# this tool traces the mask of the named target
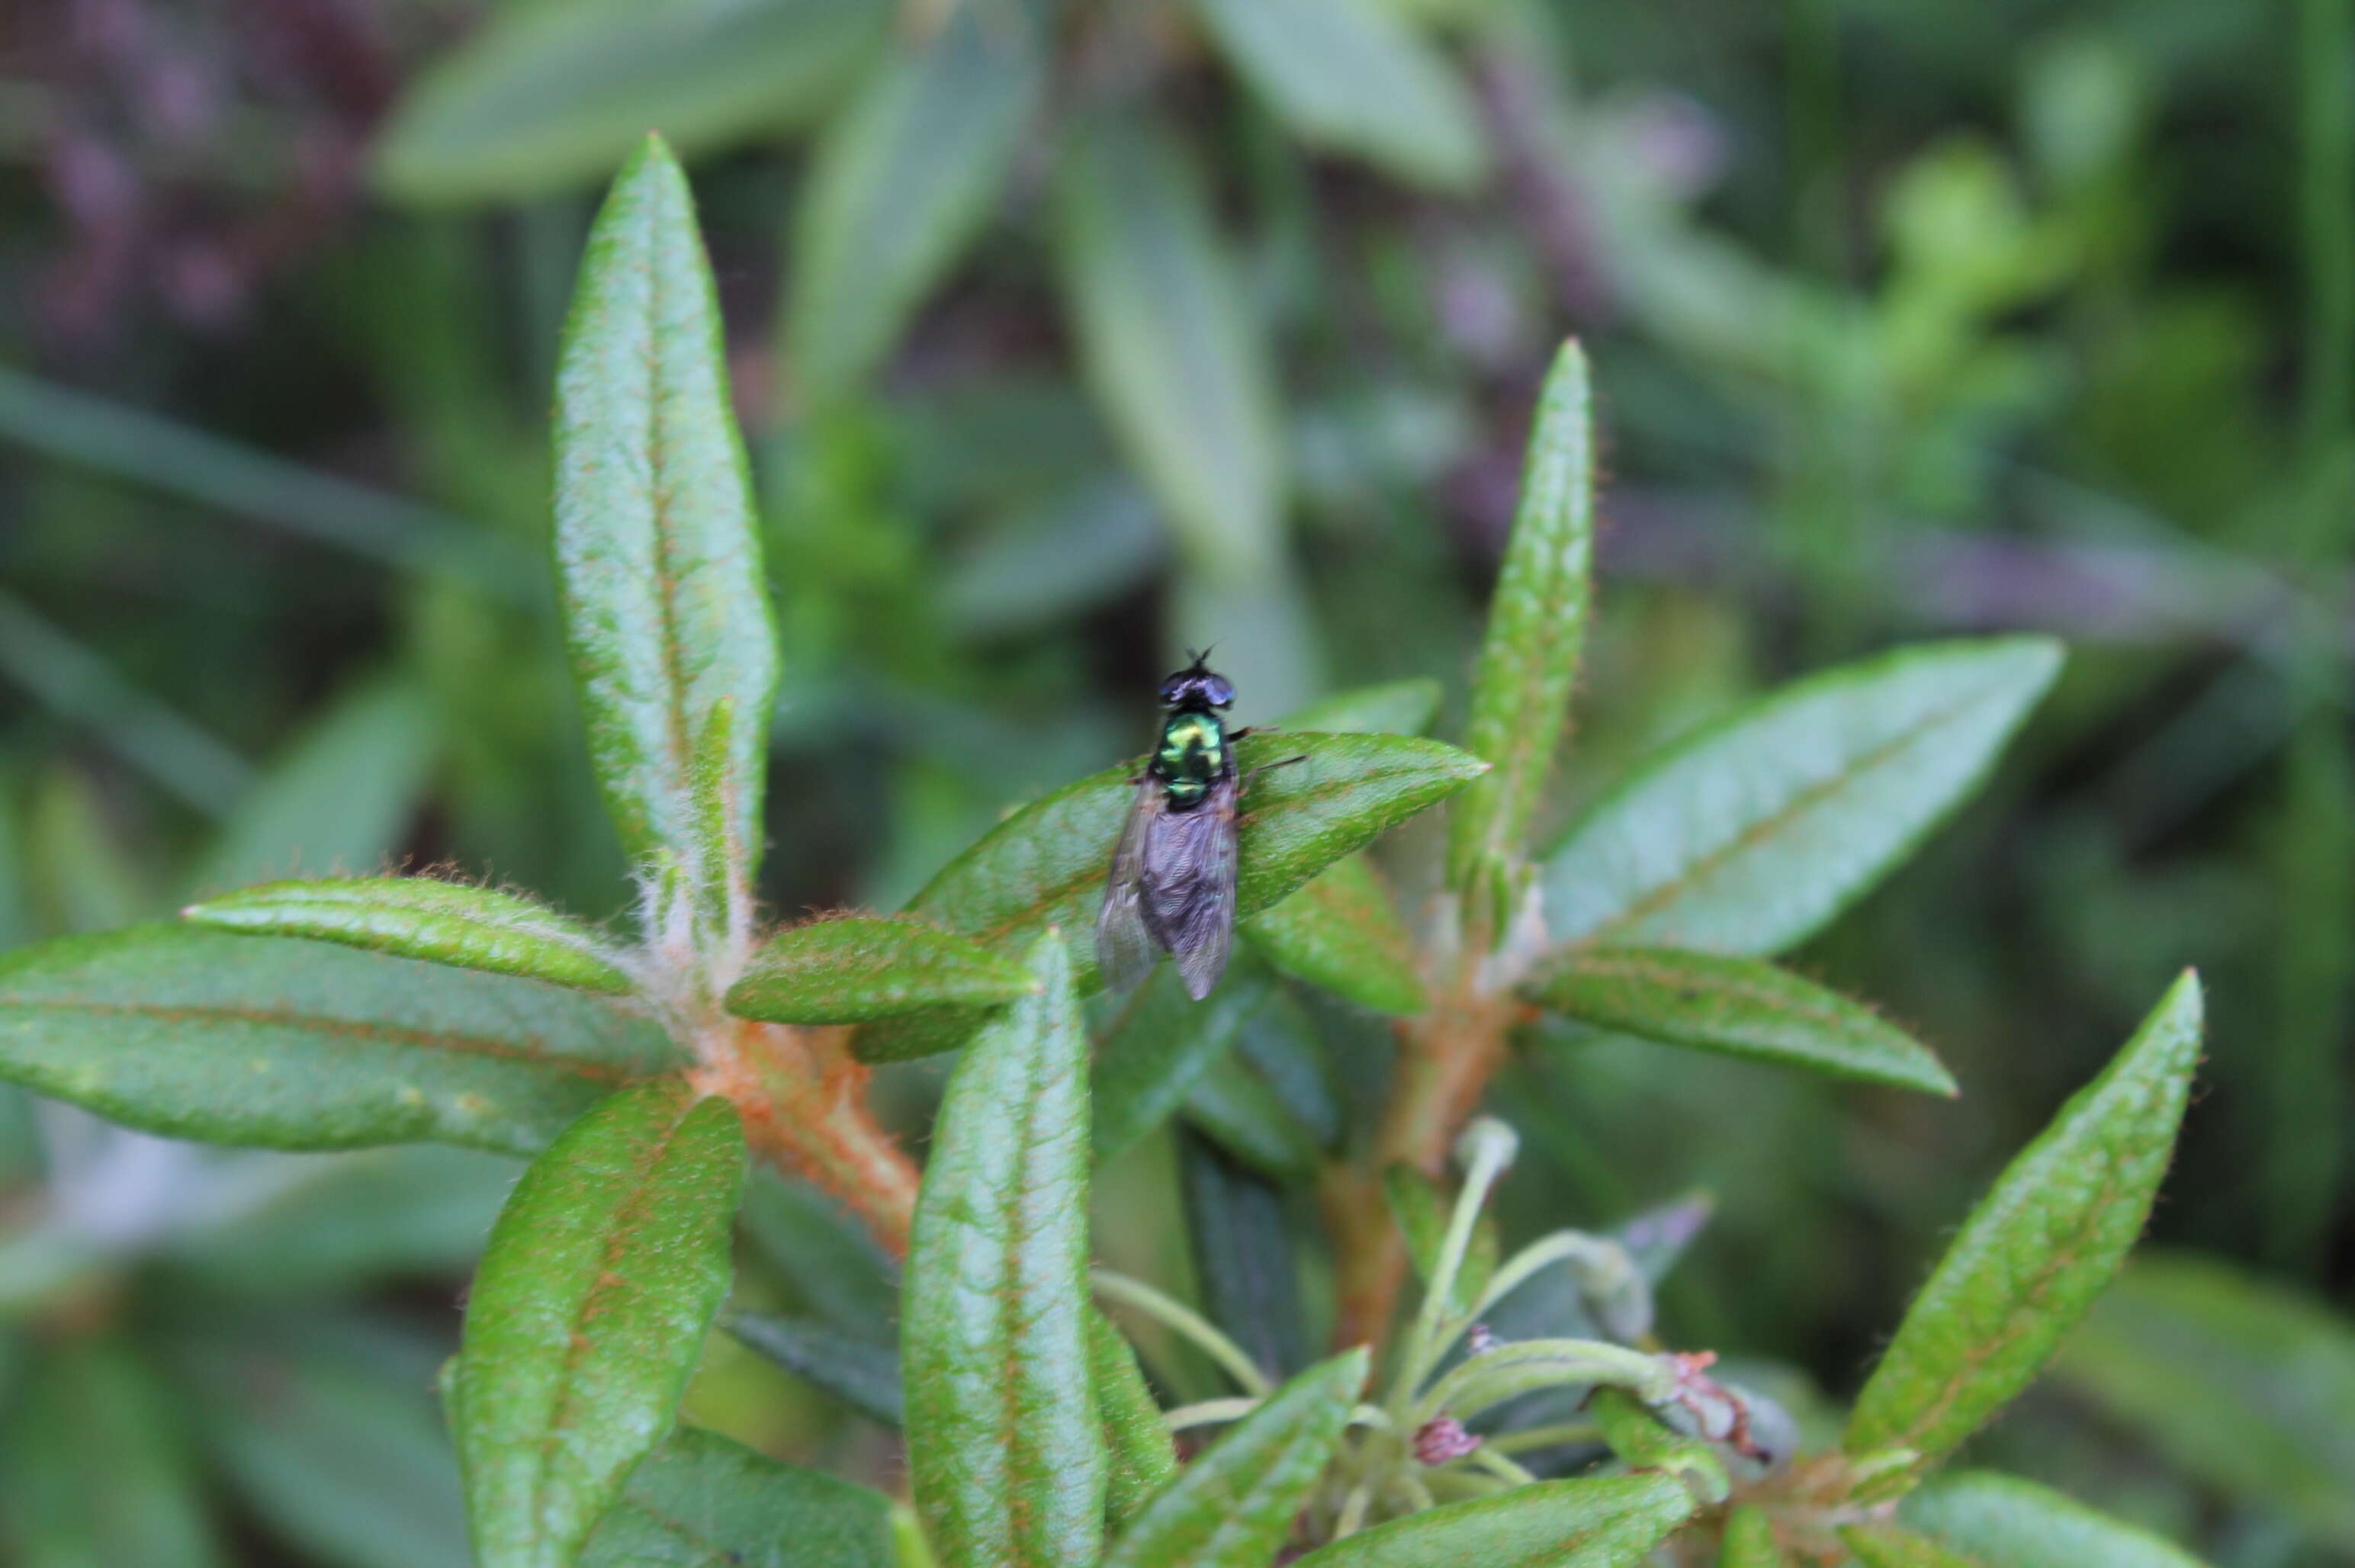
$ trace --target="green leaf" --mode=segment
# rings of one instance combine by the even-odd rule
[[[188,885],[197,891],[229,888],[271,877],[376,869],[400,848],[437,763],[436,716],[425,692],[404,680],[368,680],[339,696],[240,799],[219,839]]]
[[[1394,825],[1462,788],[1487,765],[1441,742],[1389,735],[1287,734],[1249,736],[1236,746],[1239,766],[1246,770],[1299,755],[1307,761],[1260,773],[1244,798],[1239,840],[1237,918],[1247,919],[1292,894],[1317,872]],[[1035,933],[1051,924],[1078,934],[1071,942],[1076,982],[1083,993],[1101,986],[1090,937],[1114,843],[1135,794],[1135,764],[1126,763],[1084,778],[1011,815],[941,870],[911,902],[908,912],[1002,953],[1019,953]],[[978,1017],[962,1009],[919,1024],[874,1026],[861,1031],[856,1049],[868,1060],[889,1060],[952,1049],[972,1032]]]
[[[1334,1451],[1365,1381],[1370,1353],[1362,1346],[1303,1371],[1271,1394],[1161,1491],[1119,1537],[1103,1559],[1104,1568],[1263,1568],[1283,1543]]]
[[[1631,1469],[1668,1473],[1684,1480],[1704,1505],[1715,1506],[1726,1502],[1731,1484],[1724,1464],[1704,1441],[1670,1429],[1647,1407],[1622,1390],[1604,1387],[1594,1392],[1589,1406],[1610,1448]]]
[[[583,1568],[891,1568],[888,1499],[867,1488],[770,1459],[719,1435],[680,1426],[634,1471],[620,1500],[598,1528],[579,1561]]]
[[[885,1425],[900,1426],[903,1419],[900,1360],[895,1347],[857,1338],[818,1320],[741,1311],[728,1316],[722,1326],[745,1346]]]
[[[1138,989],[1098,1053],[1091,1090],[1093,1111],[1093,1147],[1098,1165],[1113,1159],[1157,1128],[1183,1102],[1206,1070],[1231,1046],[1241,1027],[1267,998],[1273,982],[1259,965],[1241,966],[1203,1002],[1196,1003],[1187,994],[1173,966],[1162,965]]]
[[[1030,994],[1035,983],[1022,967],[964,937],[911,921],[853,917],[814,922],[780,933],[753,955],[744,975],[726,994],[727,1008],[741,1017],[799,1025],[862,1022],[944,1004],[991,1005]]]
[[[324,1335],[300,1322],[279,1318],[227,1322],[206,1317],[199,1331],[177,1333],[174,1366],[195,1397],[185,1402],[213,1463],[274,1531],[320,1559],[349,1568],[415,1568],[420,1563],[464,1563],[469,1552],[464,1505],[447,1440],[427,1387],[385,1363],[392,1358],[357,1354],[356,1335]]]
[[[618,176],[591,231],[560,351],[556,393],[556,549],[567,640],[601,784],[626,851],[640,863],[671,857],[709,910],[749,919],[750,880],[758,863],[769,723],[778,676],[778,652],[745,456],[731,409],[718,304],[685,176],[660,140],[649,139]],[[710,839],[715,803],[721,842]]]
[[[680,1066],[678,1054],[653,1026],[569,990],[301,941],[243,936],[163,924],[45,944],[0,961],[0,1075],[146,1131],[218,1143],[317,1150],[410,1141],[447,1142],[523,1155],[538,1150],[607,1092]]]
[[[1287,1114],[1297,1121],[1303,1133],[1320,1148],[1337,1148],[1345,1132],[1344,1093],[1327,1030],[1347,1031],[1354,1025],[1356,1033],[1337,1032],[1334,1037],[1367,1041],[1380,1038],[1386,1028],[1382,1021],[1352,1014],[1297,987],[1279,987],[1267,1005],[1249,1019],[1241,1034],[1235,1053]]]
[[[625,995],[634,988],[592,929],[538,902],[501,890],[423,878],[362,878],[263,883],[189,906],[182,916],[197,923],[228,931],[314,939],[464,968],[531,978],[601,994]]]
[[[1527,851],[1526,838],[1564,727],[1584,644],[1591,589],[1594,488],[1591,395],[1584,353],[1574,340],[1559,350],[1541,393],[1525,457],[1520,496],[1491,605],[1472,693],[1466,747],[1496,765],[1451,808],[1447,880],[1457,891],[1497,901],[1483,913],[1499,930],[1508,923]]]
[[[897,1318],[899,1307],[897,1264],[876,1243],[871,1233],[834,1199],[805,1181],[782,1177],[764,1166],[754,1169],[741,1216],[742,1229],[757,1257],[783,1279],[798,1300],[838,1328],[868,1332]]]
[[[1106,1519],[1112,1530],[1124,1526],[1154,1496],[1177,1478],[1179,1469],[1174,1445],[1132,1348],[1108,1317],[1092,1306],[1086,1319],[1091,1377],[1107,1456]]]
[[[1306,1336],[1298,1271],[1284,1189],[1247,1168],[1201,1136],[1188,1136],[1180,1139],[1179,1158],[1187,1227],[1205,1313],[1273,1383],[1305,1364]]]
[[[2067,1102],[2043,1134],[2012,1162],[1971,1215],[1913,1303],[1854,1407],[1843,1441],[1851,1455],[1904,1446],[1934,1463],[1989,1418],[2031,1379],[2117,1269],[2140,1232],[2173,1149],[2200,1042],[2201,995],[2196,976],[2187,974],[2173,987],[2102,1075]]]
[[[1890,1524],[1843,1527],[1839,1533],[1864,1568],[1994,1568],[1949,1551],[1916,1533]]]
[[[1426,1288],[1439,1262],[1454,1204],[1425,1174],[1408,1165],[1392,1165],[1383,1172],[1385,1193],[1392,1217],[1400,1226],[1412,1267]],[[1484,1211],[1476,1221],[1446,1304],[1447,1315],[1459,1319],[1469,1314],[1495,1274],[1500,1253],[1499,1233],[1492,1214]]]
[[[1294,1568],[1430,1568],[1438,1563],[1479,1563],[1481,1568],[1634,1568],[1694,1510],[1692,1496],[1678,1479],[1661,1474],[1547,1481],[1513,1489],[1497,1497],[1447,1505],[1385,1523],[1331,1543],[1300,1558]]]
[[[389,195],[413,204],[521,198],[588,184],[619,165],[653,128],[689,153],[720,147],[763,131],[805,123],[825,112],[883,43],[890,12],[865,0],[765,0],[648,5],[638,0],[590,1],[499,7],[468,43],[428,69],[397,111],[378,144],[377,175]]]
[[[2355,1327],[2325,1302],[2284,1285],[2252,1276],[2220,1260],[2158,1253],[2138,1257],[2094,1308],[2055,1362],[2055,1374],[2148,1441],[2184,1472],[2234,1497],[2279,1510],[2342,1552],[2355,1552]]]
[[[1270,352],[1248,307],[1235,265],[1215,230],[1203,176],[1191,152],[1166,126],[1115,110],[1105,109],[1071,126],[1059,143],[1056,240],[1074,335],[1088,383],[1192,561],[1228,577],[1259,571],[1277,562],[1284,487],[1279,419]]]
[[[1065,943],[1051,930],[1033,944],[1028,962],[1041,990],[1007,1007],[969,1044],[950,1078],[914,1219],[901,1335],[909,1454],[916,1499],[944,1562],[958,1568],[1084,1568],[1096,1561],[1104,1515],[1107,1457],[1095,1411],[1087,1339],[1089,1144],[1087,1054]]]
[[[1214,1061],[1195,1083],[1186,1100],[1187,1119],[1235,1158],[1278,1181],[1305,1181],[1314,1177],[1322,1151],[1305,1128],[1274,1096],[1267,1084],[1231,1054]]]
[[[1861,1005],[1764,961],[1667,949],[1574,950],[1524,987],[1529,998],[1578,1021],[1662,1042],[1813,1070],[1835,1076],[1948,1095],[1957,1093],[1953,1080],[1930,1049]]]
[[[518,1171],[513,1160],[461,1148],[408,1146],[286,1162],[306,1172],[221,1224],[179,1232],[165,1255],[181,1273],[215,1295],[239,1298],[351,1292],[368,1284],[462,1274],[472,1265]]]
[[[1786,1560],[1776,1539],[1771,1519],[1763,1509],[1751,1503],[1735,1507],[1728,1516],[1716,1568],[1785,1568]]]
[[[2103,1514],[2048,1488],[2022,1479],[1982,1471],[1966,1471],[1941,1477],[1907,1499],[1899,1515],[1904,1523],[1951,1550],[2008,1568],[2200,1568],[2198,1560],[2164,1539]]]
[[[1340,859],[1289,897],[1253,918],[1245,927],[1252,944],[1275,968],[1377,1011],[1399,1014],[1421,1012],[1426,1003],[1413,939],[1379,874],[1362,854]]]
[[[1426,733],[1436,716],[1444,692],[1441,682],[1427,677],[1347,689],[1310,703],[1284,717],[1283,729],[1319,732],[1382,732],[1414,735]]]
[[[730,1282],[729,1230],[743,1185],[745,1153],[741,1128],[728,1101],[695,1097],[680,1084],[651,1084],[612,1096],[574,1125],[527,1169],[496,1224],[470,1295],[451,1402],[476,1557],[482,1568],[559,1568],[570,1564],[635,1467],[666,1433]]]
[[[1305,141],[1317,146],[1359,155],[1403,181],[1454,193],[1478,184],[1488,167],[1486,145],[1475,103],[1444,56],[1384,8],[1350,0],[1195,0],[1196,7],[1224,54],[1284,122]]]
[[[1815,676],[1676,744],[1582,816],[1549,857],[1542,874],[1548,916],[1554,938],[1591,945],[1685,947],[1732,955],[1766,955],[1800,944],[1870,888],[1982,780],[2004,743],[2061,668],[2062,648],[2046,638],[2018,637],[1919,645]]]
[[[1039,41],[1026,8],[1011,0],[968,0],[922,48],[886,63],[829,128],[813,159],[794,231],[786,320],[786,358],[801,385],[821,402],[852,389],[883,363],[911,314],[979,231],[1006,177],[1045,82]]]
[[[32,1378],[13,1404],[0,1443],[0,1544],[13,1568],[210,1568],[225,1561],[213,1538],[195,1466],[179,1437],[167,1393],[144,1363],[120,1341],[66,1339],[44,1349]]]
[[[1294,892],[1316,872],[1391,827],[1461,788],[1486,765],[1440,742],[1395,736],[1284,734],[1249,736],[1235,748],[1244,769],[1300,755],[1307,762],[1266,772],[1253,782],[1244,805],[1239,844],[1238,918],[1248,918]],[[1074,971],[1082,993],[1101,986],[1090,938],[1114,841],[1134,795],[1135,766],[1128,764],[1092,775],[1013,814],[940,871],[911,902],[909,913],[963,933],[1000,953],[1018,952],[1028,936],[1051,924],[1081,934],[1071,943]],[[982,1016],[968,1008],[947,1008],[862,1029],[854,1048],[867,1061],[888,1061],[954,1049],[971,1034]]]

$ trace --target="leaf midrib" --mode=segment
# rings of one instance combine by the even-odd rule
[[[665,269],[657,265],[659,215],[650,212],[644,214],[639,254],[645,284],[646,313],[644,363],[648,407],[648,463],[657,626],[666,699],[662,704],[664,731],[672,776],[666,783],[674,789],[683,788],[691,773],[692,747],[684,724],[688,694],[676,601],[678,586],[672,549],[671,497],[667,479],[669,466],[665,421],[660,337],[665,317],[662,306]],[[667,181],[656,178],[653,206],[667,207],[671,194]]]
[[[1860,754],[1852,764],[1795,794],[1784,806],[1751,824],[1730,839],[1692,860],[1604,923],[1574,940],[1579,948],[1607,945],[1614,933],[1638,923],[1692,891],[1728,863],[1781,832],[1790,822],[1849,788],[1967,708],[1985,700],[1988,691],[1981,686],[1953,703],[1929,712],[1881,744]],[[1689,761],[1695,753],[1688,753],[1677,761]]]
[[[1004,1349],[996,1382],[1001,1402],[997,1438],[1007,1445],[1009,1495],[1006,1499],[1007,1534],[1016,1550],[1027,1556],[1022,1542],[1032,1533],[1020,1528],[1026,1520],[1043,1529],[1027,1494],[1037,1477],[1035,1448],[1022,1441],[1026,1426],[1020,1411],[1023,1383],[1018,1358],[1020,1308],[1031,1282],[1022,1262],[1037,1237],[1028,1230],[1023,1196],[1036,1184],[1037,1134],[1046,1065],[1034,1054],[1024,1070],[1014,1146],[1022,1155],[1017,1165],[1019,1181],[1008,1210],[1001,1253],[1007,1287],[996,1294],[997,1339]],[[1050,1032],[1056,1025],[1050,1019],[1042,1028]]]
[[[1107,871],[1092,864],[1088,869],[1050,885],[1049,891],[991,926],[964,928],[964,933],[985,944],[994,944],[1025,926],[1037,923],[1042,914],[1102,882]],[[1268,805],[1286,810],[1304,805],[1324,805],[1370,785],[1378,785],[1394,779],[1421,773],[1423,770],[1400,766],[1348,779],[1306,783]],[[1249,918],[1274,906],[1273,902],[1260,903],[1245,913],[1241,907],[1247,900],[1238,892],[1238,918]],[[928,902],[912,907],[911,912],[930,913],[946,921],[952,912]],[[1428,784],[1436,784],[1456,782],[1456,774],[1433,768]],[[1238,829],[1265,814],[1264,806],[1259,811],[1238,816]]]
[[[639,1073],[532,1046],[506,1043],[453,1032],[435,1032],[298,1013],[274,1014],[259,1009],[80,1001],[45,1001],[0,997],[0,1017],[10,1011],[74,1012],[101,1017],[137,1017],[165,1022],[198,1021],[303,1029],[338,1039],[377,1040],[453,1054],[471,1055],[549,1066],[594,1082],[623,1084],[660,1076],[660,1072]]]
[[[1657,960],[1636,955],[1625,950],[1608,949],[1578,955],[1569,977],[1586,976],[1607,981],[1629,982],[1673,994],[1679,1004],[1693,1005],[1719,997],[1755,1007],[1779,1020],[1816,1025],[1842,1033],[1849,1044],[1863,1042],[1859,1023],[1890,1027],[1861,1003],[1851,1003],[1859,1017],[1851,1017],[1833,1004],[1812,1002],[1746,978],[1712,973],[1690,981]]]
[[[552,1485],[555,1450],[560,1437],[574,1427],[581,1398],[580,1368],[594,1347],[585,1327],[595,1315],[602,1300],[629,1283],[616,1272],[615,1265],[645,1223],[656,1173],[680,1136],[695,1107],[683,1105],[641,1159],[633,1159],[627,1176],[632,1185],[602,1241],[596,1275],[568,1317],[566,1347],[558,1372],[558,1402],[538,1445],[540,1452],[532,1490],[532,1518],[542,1518],[547,1493]]]

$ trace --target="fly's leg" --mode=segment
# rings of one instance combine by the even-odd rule
[[[1274,769],[1303,763],[1309,760],[1307,755],[1304,753],[1272,763],[1259,765],[1243,773],[1238,782],[1237,794],[1239,797],[1247,791],[1252,779],[1260,773]]]

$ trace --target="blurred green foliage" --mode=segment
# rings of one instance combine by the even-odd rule
[[[2289,1319],[2345,1361],[2355,1242],[2346,1139],[2355,928],[2347,604],[2355,462],[2355,63],[2345,2],[1785,0],[1297,0],[1175,4],[299,0],[246,12],[130,0],[65,0],[11,27],[0,93],[0,944],[120,925],[266,875],[453,862],[602,918],[628,896],[560,659],[544,559],[554,337],[594,193],[649,123],[696,156],[786,654],[771,736],[768,908],[896,907],[1010,805],[1135,750],[1153,682],[1179,644],[1215,642],[1254,720],[1343,686],[1439,674],[1456,720],[1540,375],[1567,331],[1593,361],[1610,470],[1576,778],[1597,779],[1797,670],[1944,629],[2058,632],[2077,654],[1993,789],[1895,881],[1802,950],[1808,972],[1881,999],[1940,1051],[1966,1093],[1951,1105],[1557,1031],[1532,1038],[1504,1086],[1528,1148],[1501,1197],[1508,1231],[1610,1222],[1700,1186],[1720,1207],[1664,1296],[1678,1331],[1850,1392],[1948,1222],[2188,961],[2207,974],[2217,1051],[2155,1230],[2211,1262],[2161,1264],[2095,1318],[2065,1378],[1973,1450],[2252,1568],[2347,1560],[2350,1416],[2253,1371],[2221,1423],[2313,1422],[2314,1477],[2237,1467],[2183,1411]],[[453,1562],[459,1522],[425,1379],[456,1332],[450,1297],[510,1170],[487,1156],[198,1156],[0,1092],[0,1389],[9,1536],[27,1563]],[[717,1360],[693,1398],[707,1421],[782,1451],[879,1467],[877,1431],[747,1362]],[[1108,1245],[1181,1274],[1172,1146],[1152,1137],[1099,1183]],[[886,1081],[912,1126],[938,1090],[935,1066]],[[1282,1076],[1246,1045],[1220,1070]]]

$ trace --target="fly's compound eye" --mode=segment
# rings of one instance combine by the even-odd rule
[[[1159,693],[1159,700],[1165,706],[1175,706],[1181,700],[1186,684],[1182,679],[1173,677],[1164,683]]]
[[[1207,698],[1211,705],[1222,709],[1231,706],[1234,700],[1234,692],[1231,683],[1223,677],[1213,676],[1207,682]]]

